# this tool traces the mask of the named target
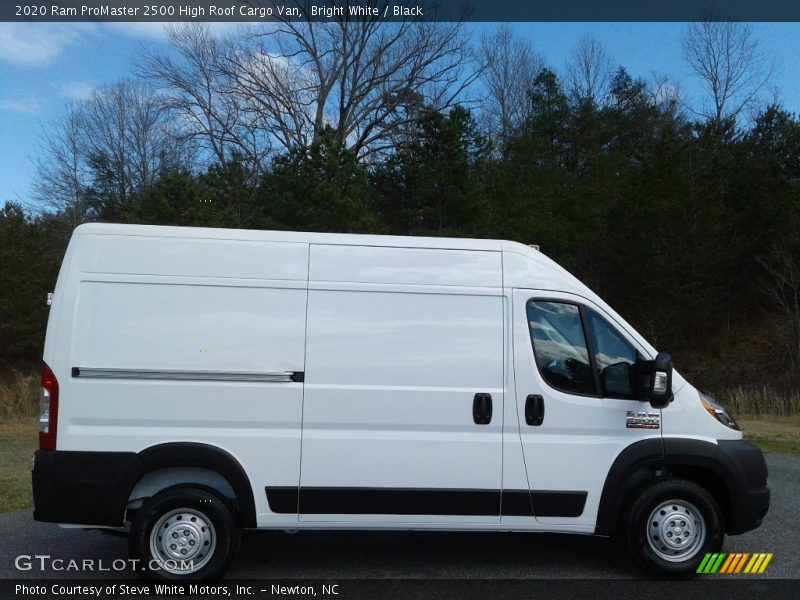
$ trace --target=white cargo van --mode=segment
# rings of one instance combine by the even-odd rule
[[[556,532],[623,536],[641,566],[659,576],[684,576],[694,573],[705,553],[719,551],[725,535],[757,528],[770,505],[766,466],[760,450],[746,441],[724,408],[687,383],[651,345],[585,285],[534,248],[506,241],[371,236],[90,224],[74,231],[53,295],[44,353],[40,450],[36,452],[33,479],[36,520],[58,523],[130,528],[130,552],[156,577],[204,579],[222,576],[236,555],[241,529],[413,529]]]

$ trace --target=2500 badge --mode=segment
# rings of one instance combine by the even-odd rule
[[[659,429],[660,427],[660,412],[634,411],[626,411],[626,428]]]

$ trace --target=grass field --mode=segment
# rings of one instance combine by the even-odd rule
[[[33,452],[38,446],[38,424],[33,418],[21,421],[0,422],[0,512],[8,512],[32,506],[31,485],[31,469]]]
[[[36,372],[29,370],[22,370],[12,369],[12,370],[0,372],[0,422],[12,421],[37,416],[39,412],[40,378]]]
[[[762,451],[800,456],[800,414],[789,417],[770,417],[762,416],[758,417],[746,416],[737,418],[737,422],[743,431],[746,438],[760,447]]]
[[[0,512],[8,512],[32,506],[30,472],[32,455],[38,444],[38,423],[33,419],[0,422]],[[760,446],[763,451],[800,456],[800,415],[789,417],[739,417],[738,421],[748,439]]]

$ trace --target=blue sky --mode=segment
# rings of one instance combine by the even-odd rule
[[[9,199],[31,205],[31,187],[41,134],[45,134],[48,123],[60,118],[68,101],[84,99],[93,88],[113,83],[129,75],[132,62],[143,47],[154,48],[165,47],[163,25],[155,23],[77,23],[51,24],[29,23],[0,23],[0,205]],[[679,82],[685,95],[692,97],[698,94],[697,84],[689,75],[681,57],[681,40],[686,30],[686,24],[664,23],[518,23],[511,26],[522,36],[528,38],[548,63],[557,69],[562,68],[577,40],[587,32],[602,42],[615,63],[624,65],[633,75],[650,79],[655,73]],[[783,105],[792,112],[800,112],[800,76],[797,53],[800,48],[800,24],[774,24],[753,24],[753,30],[767,56],[776,61],[777,70],[774,82]],[[468,29],[477,35],[495,26],[491,24],[470,24]]]

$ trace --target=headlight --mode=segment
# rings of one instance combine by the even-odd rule
[[[712,398],[700,392],[699,396],[704,409],[713,417],[725,426],[738,431],[740,428],[732,417],[723,406]]]

